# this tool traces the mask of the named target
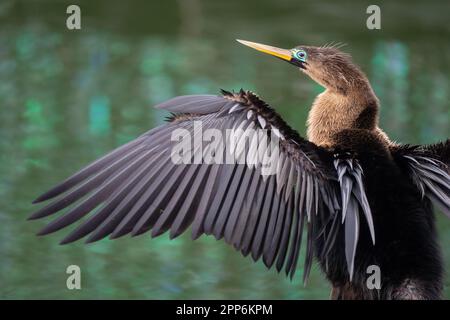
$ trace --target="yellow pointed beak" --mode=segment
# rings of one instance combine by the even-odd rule
[[[292,57],[291,52],[290,50],[283,49],[267,45],[257,43],[238,39],[236,39],[238,42],[254,49],[262,52],[279,58],[288,61],[290,61]]]

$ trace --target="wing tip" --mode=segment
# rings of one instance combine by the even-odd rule
[[[124,236],[124,235],[126,235],[119,232],[115,232],[114,230],[114,232],[110,234],[109,239],[113,240],[116,239],[117,239]]]
[[[37,211],[36,211],[30,215],[27,219],[28,220],[35,220],[46,217],[55,213],[54,211],[50,211],[45,209],[45,207],[41,209]]]
[[[68,237],[67,237],[63,239],[59,242],[59,245],[65,245],[73,242],[77,240],[68,239],[70,238]]]
[[[39,237],[47,235],[52,233],[53,232],[55,231],[53,230],[48,226],[50,225],[47,225],[36,233],[36,236],[40,236]]]
[[[96,242],[105,238],[107,236],[100,232],[94,232],[85,240],[85,244],[88,244]]]
[[[52,197],[47,194],[49,193],[45,193],[43,194],[42,194],[35,198],[31,203],[34,204],[40,203],[49,199],[50,198]]]
[[[32,214],[26,218],[27,221],[31,221],[39,219],[40,217],[35,214],[37,213],[34,213]]]
[[[49,200],[62,193],[56,190],[57,187],[54,188],[40,195],[31,202],[32,204],[36,204]]]
[[[44,201],[45,200],[40,198],[42,197],[40,196],[38,197],[31,202],[33,204],[37,204]]]

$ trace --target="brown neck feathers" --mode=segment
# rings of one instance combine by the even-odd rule
[[[379,103],[365,75],[354,65],[347,65],[344,67],[340,65],[331,67],[331,70],[325,70],[320,73],[311,72],[310,76],[327,89],[324,92],[317,96],[309,113],[307,134],[309,140],[319,145],[327,147],[331,147],[335,145],[334,136],[341,131],[348,129],[353,129],[378,130],[378,113]]]

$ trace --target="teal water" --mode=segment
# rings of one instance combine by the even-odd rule
[[[450,136],[450,52],[448,15],[450,3],[442,1],[382,3],[382,30],[370,31],[365,26],[367,1],[199,1],[81,1],[82,27],[81,31],[68,31],[65,26],[67,1],[23,1],[3,0],[0,7],[0,299],[143,298],[328,299],[329,286],[315,266],[306,288],[301,282],[302,271],[300,267],[293,281],[245,258],[220,241],[204,237],[192,243],[188,234],[170,242],[166,236],[151,240],[148,235],[86,245],[79,243],[62,247],[57,244],[67,230],[44,238],[34,236],[44,222],[27,222],[26,218],[35,208],[29,203],[40,193],[107,151],[162,123],[165,113],[151,109],[152,105],[177,95],[197,93],[217,93],[219,89],[251,89],[258,93],[281,113],[284,118],[304,136],[306,115],[314,98],[322,89],[289,65],[255,52],[236,43],[235,37],[288,48],[298,44],[321,45],[333,41],[347,42],[345,49],[366,72],[382,104],[381,125],[393,140],[406,143],[430,143]],[[438,214],[439,235],[446,262],[446,270],[450,270],[450,221]],[[82,290],[69,291],[66,287],[66,267],[73,264],[80,265],[82,272]],[[450,298],[450,275],[446,275],[445,296]]]

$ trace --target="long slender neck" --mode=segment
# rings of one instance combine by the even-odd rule
[[[309,113],[307,134],[309,140],[319,145],[329,147],[333,147],[335,144],[333,137],[342,130],[353,129],[378,130],[378,116],[379,102],[364,74],[355,67],[347,73],[345,77],[340,77],[332,82],[322,80],[318,82],[325,86],[326,90],[317,96]]]

